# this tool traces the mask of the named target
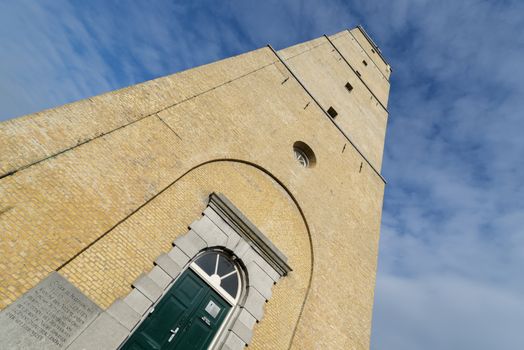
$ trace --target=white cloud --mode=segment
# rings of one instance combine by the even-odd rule
[[[518,277],[523,262],[524,187],[519,180],[523,175],[524,141],[520,134],[524,128],[522,95],[524,71],[517,62],[524,62],[523,40],[511,34],[523,29],[522,3],[506,1],[420,2],[412,1],[404,23],[391,27],[386,18],[396,11],[405,11],[405,5],[391,2],[375,13],[372,26],[384,39],[386,55],[391,59],[394,70],[391,101],[391,113],[384,170],[389,183],[385,199],[385,209],[381,241],[372,344],[377,349],[513,349],[524,342],[516,325],[524,323],[522,295],[524,284]],[[411,37],[409,43],[401,42],[405,36]]]
[[[409,350],[432,349],[458,350],[469,349],[481,350],[504,349],[517,349],[519,344],[524,344],[524,334],[521,330],[524,301],[521,297],[495,285],[485,285],[462,278],[458,278],[445,275],[421,277],[416,279],[404,278],[384,274],[378,282],[375,308],[382,310],[375,315],[374,326],[380,329],[380,336],[374,338],[372,349],[396,349]]]

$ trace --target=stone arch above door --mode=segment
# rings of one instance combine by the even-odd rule
[[[188,233],[177,238],[173,243],[173,248],[167,253],[160,255],[155,261],[155,266],[147,274],[143,274],[134,282],[132,291],[125,297],[117,300],[90,325],[71,345],[69,349],[95,348],[100,349],[116,349],[127,339],[144,319],[154,311],[154,306],[199,253],[208,249],[222,249],[230,253],[245,270],[245,289],[244,294],[232,311],[230,316],[212,344],[214,349],[242,349],[251,341],[255,324],[262,319],[264,312],[264,305],[271,298],[273,285],[290,272],[291,268],[287,263],[287,257],[259,230],[223,195],[212,193],[209,198],[209,203],[201,218],[190,224]]]

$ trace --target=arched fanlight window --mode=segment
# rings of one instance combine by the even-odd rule
[[[193,270],[205,280],[230,303],[233,305],[237,302],[240,295],[240,275],[237,265],[233,263],[229,257],[220,252],[212,251],[213,252],[206,253],[198,258],[190,265]]]

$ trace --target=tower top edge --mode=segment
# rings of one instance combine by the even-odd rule
[[[387,60],[384,56],[380,48],[373,40],[366,31],[363,27],[363,26],[359,24],[355,28],[351,29],[352,30],[357,29],[359,30],[368,41],[370,44],[375,50],[387,66],[389,66],[390,70],[392,71],[392,70],[391,66]],[[349,28],[348,31],[350,31],[350,30]]]

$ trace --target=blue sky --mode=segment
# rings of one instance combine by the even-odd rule
[[[521,270],[524,265],[524,189],[523,185],[524,133],[524,2],[505,0],[445,0],[347,1],[325,0],[287,1],[195,1],[176,3],[172,1],[0,1],[0,120],[34,112],[213,61],[270,44],[279,48],[362,24],[380,46],[393,68],[389,123],[383,172],[389,183],[386,190],[373,321],[372,349],[424,350],[449,349],[514,349],[524,347],[524,281]]]

